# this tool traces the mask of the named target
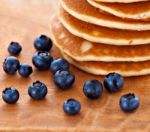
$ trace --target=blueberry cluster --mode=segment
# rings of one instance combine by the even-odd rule
[[[52,42],[50,38],[45,35],[40,35],[42,36],[37,37],[34,42],[34,46],[37,51],[37,52],[32,58],[33,65],[40,71],[46,70],[50,69],[54,77],[54,82],[59,89],[65,90],[69,88],[74,84],[75,80],[75,76],[70,70],[70,65],[67,60],[66,60],[62,58],[58,58],[54,59],[52,55],[48,52],[52,49]],[[102,96],[103,90],[103,86],[110,93],[112,93],[117,92],[123,88],[124,84],[124,79],[120,74],[116,73],[109,73],[109,74],[105,76],[103,85],[99,80],[88,80],[84,83],[83,88],[83,92],[86,97],[90,99],[97,99]],[[15,57],[11,56],[6,58],[3,64],[3,68],[6,73],[12,75],[14,75],[17,71],[18,69],[18,73],[23,77],[29,77],[30,75],[33,71],[31,66],[27,64],[20,64],[19,60]],[[126,112],[131,112],[137,109],[139,105],[139,97],[132,93],[129,93],[122,96],[121,95],[120,101],[119,103],[122,110]],[[42,82],[40,81],[35,81],[30,85],[28,89],[28,93],[31,98],[35,100],[40,100],[45,98],[48,92],[47,86]],[[64,102],[63,107],[64,112],[70,115],[75,115],[80,112],[81,106],[80,102],[78,100],[70,98]],[[19,94],[18,90],[12,87],[8,87],[3,91],[2,96],[3,100],[7,103],[9,104],[13,104],[17,102],[19,98]],[[21,52],[22,48],[20,44],[16,42],[11,42],[8,48],[9,53],[12,55],[17,55]]]
[[[109,74],[105,76],[104,81],[104,86],[106,90],[110,93],[113,93],[117,92],[123,88],[124,84],[124,79],[120,74],[116,73],[109,73]],[[86,97],[93,100],[93,99],[97,99],[102,96],[103,89],[103,85],[100,81],[96,80],[88,80],[84,83],[83,88],[83,92]],[[129,93],[124,95],[120,97],[120,103],[119,103],[122,110],[126,112],[131,112],[137,109],[139,105],[139,98],[135,95],[133,93]],[[80,113],[79,112],[81,108],[80,102],[74,99],[69,99],[65,101],[63,106],[64,112],[65,112],[70,115],[74,115],[78,113]]]
[[[8,51],[12,56],[7,57],[4,61],[3,64],[3,69],[7,74],[12,75],[16,74],[17,70],[18,71],[19,75],[26,78],[30,76],[31,75],[33,71],[32,66],[31,66],[28,64],[20,64],[19,60],[15,57],[15,56],[19,55],[22,50],[22,46],[17,42],[11,42],[8,47]],[[47,52],[50,51],[52,47],[52,43],[51,39],[44,35],[42,35],[37,38],[36,38],[34,42],[34,47],[39,51],[33,56],[32,61],[35,67],[40,70],[44,70],[49,69],[50,65],[53,60],[53,57]],[[47,86],[43,83],[39,81],[37,81],[35,82],[29,86],[28,93],[32,99],[39,100],[44,98],[47,94]],[[9,87],[5,89],[2,94],[2,97],[5,102],[9,104],[13,104],[17,102],[19,98],[19,91],[16,89],[12,87]]]
[[[41,35],[35,39],[34,42],[34,46],[37,51],[38,52],[34,54],[32,58],[33,65],[40,71],[46,70],[50,69],[54,75],[54,81],[57,87],[64,90],[70,88],[73,84],[75,80],[75,77],[73,73],[69,70],[70,66],[70,65],[67,60],[66,60],[62,58],[53,59],[53,57],[49,52],[52,48],[52,42],[50,38],[45,35]],[[19,60],[15,57],[13,56],[19,55],[22,50],[22,46],[19,43],[15,42],[11,42],[8,47],[8,51],[12,56],[7,57],[3,63],[3,68],[6,73],[10,75],[14,75],[18,71],[19,74],[23,77],[29,77],[33,70],[31,66],[27,64],[20,64]],[[32,98],[36,100],[40,100],[44,98],[47,94],[47,86],[43,83],[39,81],[34,82],[29,86],[28,93],[30,96]],[[7,103],[12,104],[17,102],[19,98],[19,94],[18,90],[12,87],[8,87],[10,88],[6,88],[3,92],[3,100]]]
[[[8,51],[12,56],[7,57],[4,61],[3,64],[3,68],[6,73],[10,75],[14,75],[18,70],[18,73],[21,75],[19,76],[25,77],[29,77],[32,73],[33,71],[31,66],[27,64],[20,64],[20,62],[15,56],[20,54],[20,53],[22,50],[22,46],[17,42],[11,42],[8,47]]]
[[[47,86],[43,83],[39,81],[35,81],[37,82],[32,82],[34,83],[30,85],[28,89],[28,93],[31,98],[35,100],[39,100],[44,99],[47,94]],[[17,102],[19,98],[19,91],[16,89],[12,87],[9,87],[5,89],[2,93],[2,97],[5,102],[9,104],[13,104]]]

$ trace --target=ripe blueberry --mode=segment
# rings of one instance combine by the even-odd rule
[[[110,92],[116,92],[120,90],[122,88],[123,88],[124,83],[124,79],[120,74],[116,73],[109,73],[109,74],[105,76],[104,81],[104,85],[106,89]]]
[[[20,64],[19,60],[15,57],[9,56],[11,57],[6,58],[4,62],[3,63],[3,69],[7,74],[11,74],[12,75],[16,73],[16,72],[19,68]]]
[[[17,42],[11,42],[8,47],[8,52],[13,55],[18,55],[22,50],[22,46]]]
[[[34,40],[34,47],[39,51],[50,51],[52,47],[52,42],[50,38],[45,35],[42,35],[40,36]]]
[[[70,66],[67,60],[66,60],[62,58],[58,58],[58,59],[53,60],[50,66],[50,68],[53,74],[54,74],[59,70],[63,71],[62,70],[68,71]]]
[[[54,76],[54,81],[57,87],[60,87],[58,88],[65,90],[63,89],[67,89],[70,88],[73,84],[75,80],[75,78],[74,74],[69,71],[57,71]]]
[[[18,71],[19,73],[22,77],[29,77],[30,75],[33,71],[31,66],[27,64],[22,64],[22,66],[21,64]]]
[[[84,93],[88,98],[95,99],[101,96],[103,91],[103,87],[101,83],[97,80],[90,80],[86,81],[83,87],[83,91]]]
[[[127,93],[129,94],[126,94],[122,96],[121,96],[120,100],[119,104],[120,102],[120,107],[123,111],[127,112],[131,112],[137,109],[139,105],[139,99],[137,95],[136,97],[136,95],[132,93]]]
[[[36,100],[39,100],[44,99],[47,94],[48,90],[47,91],[47,86],[43,83],[39,81],[37,81],[35,82],[29,86],[28,93],[30,96],[32,98]]]
[[[51,63],[53,59],[53,58],[48,52],[44,51],[40,51],[38,52],[32,57],[32,61],[35,67],[39,70],[45,70],[49,69]]]
[[[2,97],[5,102],[9,104],[13,104],[17,102],[19,98],[19,93],[17,89],[10,87],[8,88],[6,88],[2,93]]]
[[[81,108],[81,106],[80,102],[74,99],[69,99],[65,101],[63,105],[63,108],[64,112],[70,115],[75,115],[79,113]]]

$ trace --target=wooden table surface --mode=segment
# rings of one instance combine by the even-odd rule
[[[20,99],[16,105],[8,105],[4,103],[0,96],[0,131],[26,131],[30,132],[34,131],[41,132],[47,131],[56,132],[87,132],[85,131],[94,132],[125,132],[129,131],[136,132],[136,131],[143,132],[150,132],[150,76],[145,76],[129,78],[126,78],[126,81],[124,89],[118,93],[112,94],[108,94],[105,90],[101,98],[94,101],[87,99],[84,95],[82,91],[82,87],[84,82],[88,79],[98,79],[103,81],[103,77],[99,76],[93,76],[89,74],[83,72],[73,67],[70,68],[76,74],[76,81],[73,87],[68,90],[64,91],[59,90],[53,83],[53,78],[52,74],[48,71],[40,72],[35,69],[33,74],[30,78],[24,79],[17,75],[13,76],[6,75],[3,71],[2,66],[3,60],[9,55],[7,51],[7,47],[10,41],[17,41],[21,43],[23,47],[23,51],[19,57],[21,63],[27,63],[32,64],[31,61],[32,56],[35,52],[35,49],[33,47],[33,42],[34,38],[41,34],[45,34],[49,35],[49,28],[50,24],[49,22],[51,15],[55,13],[57,7],[58,1],[56,0],[1,0],[0,9],[0,78],[0,93],[5,88],[11,86],[15,87],[19,90],[21,95]],[[119,99],[121,95],[128,92],[133,92],[137,94],[140,98],[141,102],[139,109],[133,113],[127,114],[121,111],[118,104]],[[44,82],[48,87],[49,92],[45,100],[41,101],[34,101],[28,96],[27,91],[29,85],[36,80],[40,80]],[[65,114],[62,109],[62,105],[64,101],[69,98],[74,98],[78,99],[81,103],[82,107],[80,114],[72,117]],[[58,50],[54,47],[51,53],[55,56],[60,56]]]

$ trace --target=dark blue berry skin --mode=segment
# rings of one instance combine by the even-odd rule
[[[102,94],[103,90],[103,85],[97,80],[89,80],[87,81],[86,81],[83,87],[83,91],[85,95],[86,96],[91,99],[95,99],[99,98]]]
[[[109,74],[105,76],[104,81],[104,85],[106,89],[110,92],[116,92],[123,88],[124,84],[124,79],[120,74],[116,73],[109,73]]]
[[[63,70],[68,71],[70,67],[70,65],[67,60],[66,60],[62,58],[58,58],[58,59],[53,60],[50,66],[50,69],[54,75],[57,71],[61,70],[62,71]]]
[[[11,57],[6,58],[4,62],[3,63],[3,70],[8,74],[12,75],[16,73],[16,72],[19,68],[20,64],[19,60],[15,57],[9,56]]]
[[[29,86],[28,93],[32,99],[39,100],[40,100],[44,99],[47,94],[48,90],[47,91],[47,86],[43,83],[39,81],[37,81],[35,82]]]
[[[75,78],[74,74],[69,71],[57,71],[54,76],[54,81],[57,87],[64,90],[70,88],[73,84],[75,80]]]
[[[28,77],[32,74],[33,70],[31,66],[27,64],[24,64],[20,65],[20,66],[18,70],[19,74],[23,77]]]
[[[39,52],[35,54],[32,58],[32,61],[35,67],[39,70],[48,70],[52,61],[53,61],[53,58],[48,52],[44,51],[39,51]]]
[[[81,106],[80,102],[74,99],[69,99],[65,101],[63,105],[63,108],[64,112],[68,114],[69,115],[75,115],[79,113],[81,108]]]
[[[139,101],[140,103],[138,96],[136,96],[136,95],[132,93],[130,93],[123,95],[120,99],[120,108],[125,112],[132,112],[138,108],[139,106]]]
[[[13,55],[18,55],[22,50],[22,46],[17,42],[11,42],[8,47],[8,52]]]
[[[17,102],[19,98],[19,93],[17,89],[10,87],[8,88],[6,88],[2,93],[2,97],[5,102],[9,104],[13,104]]]
[[[36,50],[41,51],[50,51],[52,47],[52,42],[50,38],[45,35],[43,35],[39,36],[39,37],[35,39],[34,44],[35,49],[36,47]]]

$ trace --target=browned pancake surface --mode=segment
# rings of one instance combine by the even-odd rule
[[[77,61],[68,56],[67,54],[63,53],[62,53],[65,58],[72,64],[86,72],[98,75],[105,75],[111,72],[116,72],[122,74],[124,76],[136,76],[150,74],[150,61],[140,62],[103,62],[87,61],[88,62]]]
[[[134,14],[132,15],[146,12],[150,12],[150,1],[139,2],[135,3],[110,3],[98,2],[94,0],[92,1],[94,1],[98,4],[108,7],[115,10],[119,12],[122,12],[128,14]]]
[[[90,42],[78,37],[73,35],[67,30],[64,27],[60,22],[57,17],[54,17],[51,21],[51,31],[53,35],[53,37],[58,48],[66,52],[72,57],[79,60],[93,60],[114,61],[115,59],[121,61],[136,61],[150,59],[150,44],[146,45],[130,46],[119,46],[107,45],[98,43],[94,43]],[[87,49],[83,49],[87,47]],[[114,58],[114,60],[111,59]]]
[[[139,40],[140,39],[145,40],[143,41],[148,40],[149,42],[150,36],[150,30],[148,31],[139,31],[123,30],[107,28],[99,26],[85,22],[79,20],[75,18],[68,13],[62,8],[60,6],[59,16],[60,20],[62,19],[66,23],[74,29],[78,31],[80,33],[95,37],[100,38],[106,38],[114,40],[126,40],[129,42],[125,45],[132,44],[133,40],[135,39]]]
[[[81,66],[86,67],[97,69],[102,69],[106,71],[125,71],[129,72],[132,71],[130,72],[135,71],[139,71],[139,72],[144,69],[150,69],[150,61],[140,62],[117,62],[119,63],[115,62],[103,62],[87,61],[87,62],[72,60],[77,63]]]
[[[144,1],[150,1],[148,0],[94,0],[97,1],[104,2],[117,3],[134,3]]]
[[[93,17],[100,19],[106,20],[109,21],[116,22],[114,21],[121,23],[125,23],[130,24],[128,23],[139,24],[149,24],[150,22],[146,21],[148,22],[143,21],[142,23],[142,21],[134,20],[122,19],[118,17],[116,17],[112,15],[104,13],[104,11],[102,14],[102,11],[92,6],[85,0],[61,0],[62,2],[63,3],[69,8],[75,12],[78,12],[76,13],[80,14]]]

